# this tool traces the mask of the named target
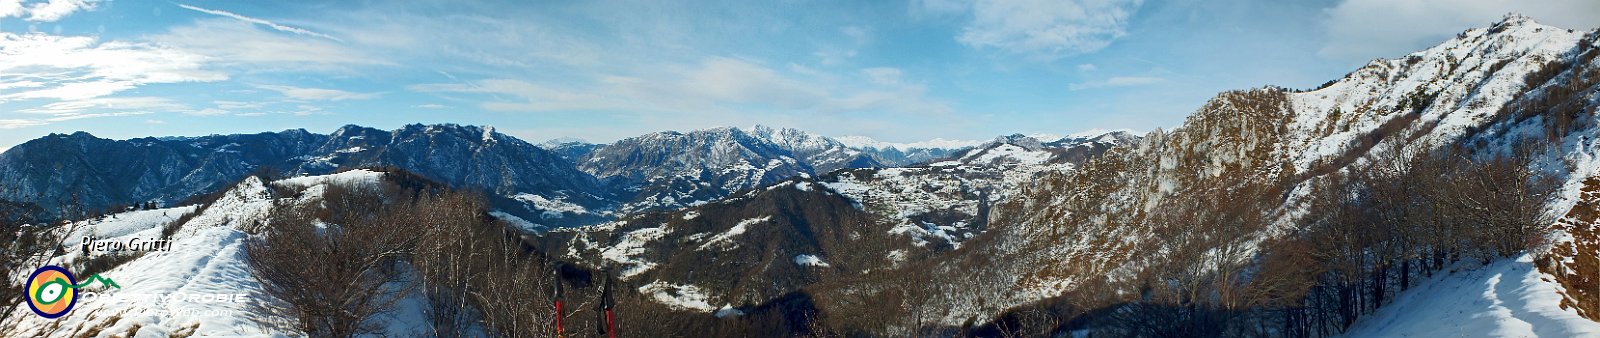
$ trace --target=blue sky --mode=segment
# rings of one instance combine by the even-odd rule
[[[393,2],[0,0],[0,149],[51,133],[81,131],[114,138],[263,132],[297,128],[326,133],[348,123],[390,129],[409,123],[481,124],[535,142],[562,136],[603,142],[654,131],[760,124],[795,127],[833,136],[862,135],[900,143],[934,138],[983,139],[1007,133],[1069,133],[1093,128],[1146,130],[1172,127],[1218,91],[1274,85],[1303,89],[1336,78],[1374,58],[1397,56],[1435,44],[1464,29],[1488,25],[1513,10],[1556,26],[1584,29],[1600,26],[1600,2],[1589,0],[1490,1],[1486,0],[1157,1],[1117,0],[704,1],[700,2],[618,1]]]

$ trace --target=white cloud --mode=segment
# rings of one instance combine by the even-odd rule
[[[408,87],[412,91],[436,93],[477,93],[509,96],[513,99],[484,102],[479,106],[487,110],[540,112],[614,110],[618,111],[687,113],[714,110],[730,112],[749,112],[753,110],[785,112],[838,113],[869,111],[910,114],[945,114],[954,111],[948,105],[928,98],[922,86],[902,83],[899,69],[883,68],[858,70],[864,76],[840,76],[819,73],[805,74],[787,73],[742,59],[711,57],[693,65],[671,65],[661,67],[664,71],[628,76],[599,76],[587,85],[574,85],[570,82],[544,84],[515,79],[492,79],[458,83],[421,84]]]
[[[393,63],[386,59],[368,52],[326,39],[308,39],[265,31],[251,24],[235,20],[214,19],[198,21],[191,25],[175,27],[165,33],[152,36],[148,39],[159,45],[194,54],[209,56],[212,63],[224,65],[239,66],[253,72],[280,70],[291,71],[317,70],[322,71],[340,71],[351,65],[388,65]]]
[[[644,108],[623,102],[619,99],[603,96],[599,90],[582,90],[554,87],[513,79],[488,79],[466,84],[453,83],[449,84],[427,84],[408,86],[410,90],[421,92],[448,93],[472,93],[495,94],[512,96],[521,100],[509,102],[497,100],[479,104],[484,109],[494,111],[514,111],[537,112],[605,110],[619,110]]]
[[[431,109],[443,109],[450,108],[449,106],[438,104],[422,104],[418,105],[413,105],[412,108]]]
[[[1120,76],[1118,77],[1112,77],[1105,80],[1089,82],[1070,84],[1068,89],[1075,91],[1080,90],[1104,88],[1142,86],[1158,84],[1166,82],[1166,79],[1158,77],[1132,76]]]
[[[305,116],[327,114],[321,107],[309,105],[298,105],[295,111],[289,113],[294,116]]]
[[[36,119],[0,119],[0,129],[14,129],[45,125],[49,123],[47,122]]]
[[[247,102],[223,100],[213,101],[217,108],[227,110],[252,109],[264,108],[265,104],[260,102]]]
[[[1095,65],[1093,64],[1080,64],[1075,67],[1081,72],[1091,72],[1096,70],[1099,68]]]
[[[363,100],[375,98],[381,95],[381,93],[359,93],[333,89],[315,88],[300,87],[280,85],[258,85],[257,88],[275,91],[280,93],[292,99],[303,100],[326,101]]]
[[[344,42],[341,39],[325,34],[304,29],[280,24],[266,20],[242,15],[226,11],[209,9],[197,7],[185,4],[178,4],[179,7],[204,13],[232,18],[244,22],[266,26],[274,30],[296,34],[323,38],[335,41]]]
[[[36,107],[18,110],[20,113],[53,115],[58,116],[78,115],[88,111],[103,110],[140,111],[181,111],[188,110],[187,106],[167,98],[157,97],[105,97],[55,102]]]
[[[765,103],[790,108],[802,108],[815,103],[826,95],[823,88],[809,85],[784,76],[772,69],[738,59],[717,57],[705,60],[699,67],[683,74],[683,88],[688,91],[721,102],[750,103]]]
[[[1469,28],[1486,26],[1513,12],[1529,15],[1539,22],[1564,28],[1586,30],[1600,26],[1600,1],[1588,0],[1536,0],[1514,1],[1490,0],[1427,0],[1405,1],[1377,0],[1346,0],[1327,10],[1324,21],[1328,42],[1318,53],[1322,56],[1341,59],[1362,60],[1383,57],[1395,57],[1433,45],[1459,32]]]
[[[25,12],[21,0],[0,0],[0,18],[19,16]]]
[[[46,125],[57,122],[95,118],[129,116],[149,114],[158,111],[178,111],[187,110],[186,106],[166,98],[154,97],[103,97],[77,100],[60,101],[29,108],[19,109],[12,112],[21,115],[44,116],[0,120],[0,129],[10,129]]]
[[[91,118],[110,117],[133,116],[150,114],[152,112],[142,111],[130,111],[128,112],[93,113],[87,114],[70,114],[44,119],[45,121],[52,122],[58,122],[83,119]]]
[[[167,122],[163,120],[155,119],[144,120],[144,124],[159,125],[167,124]]]
[[[29,16],[26,20],[37,22],[52,22],[57,21],[75,12],[82,10],[90,10],[96,7],[94,3],[82,0],[50,0],[47,2],[33,4],[28,10]],[[6,5],[0,3],[0,13],[5,10]],[[0,15],[1,18],[6,15]]]
[[[895,85],[900,83],[903,73],[900,69],[888,67],[880,67],[876,68],[871,68],[863,69],[862,72],[868,78],[870,82],[881,85]]]
[[[82,100],[105,96],[136,87],[136,82],[132,81],[98,80],[100,81],[93,81],[63,83],[51,88],[27,91],[8,95],[0,95],[0,101],[35,99]]]
[[[52,123],[75,120],[93,118],[110,117],[133,116],[149,114],[151,112],[137,111],[130,112],[93,113],[87,114],[65,114],[53,117],[47,118],[13,119],[0,119],[0,129],[14,129],[47,125]]]
[[[1129,19],[1142,3],[1142,0],[979,0],[969,4],[947,1],[921,1],[921,7],[932,12],[970,14],[970,20],[956,40],[974,48],[991,48],[1013,53],[1053,59],[1068,55],[1098,51],[1124,35]]]
[[[218,116],[227,115],[231,113],[230,111],[224,109],[214,108],[207,108],[196,111],[186,111],[182,113],[195,116]]]
[[[12,86],[0,86],[0,102],[35,99],[80,100],[106,96],[143,85],[163,83],[222,81],[228,78],[226,74],[205,69],[206,57],[156,45],[115,41],[101,42],[92,37],[76,36],[62,36],[39,33],[16,34],[0,32],[0,55],[5,55],[5,62],[0,62],[0,83],[12,83]]]
[[[21,80],[16,82],[6,83],[0,83],[0,90],[16,89],[21,88],[34,88],[41,87],[46,85],[45,83],[29,80]]]

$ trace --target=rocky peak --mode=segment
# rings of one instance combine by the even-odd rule
[[[1512,12],[1507,14],[1498,22],[1490,26],[1491,29],[1500,28],[1506,28],[1534,24],[1538,24],[1533,18],[1519,13]]]
[[[1031,151],[1036,151],[1044,148],[1044,143],[1033,137],[1020,134],[1013,134],[1011,135],[997,137],[995,140],[991,141],[989,145],[985,145],[984,147],[991,147],[1003,144],[1009,144],[1018,146]]]

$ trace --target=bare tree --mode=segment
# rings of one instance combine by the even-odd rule
[[[398,201],[386,201],[384,195],[372,190],[330,186],[323,196],[325,210],[309,206],[281,205],[271,213],[269,224],[260,235],[247,241],[246,252],[251,269],[266,293],[287,303],[286,315],[297,320],[301,330],[314,336],[329,337],[346,337],[375,332],[378,328],[370,318],[389,309],[400,300],[404,292],[395,290],[395,285],[407,285],[397,264],[410,253],[421,233],[399,226],[407,223],[402,213],[391,212],[409,203],[401,196],[387,196]]]
[[[22,224],[28,215],[11,215],[7,208],[0,208],[0,277],[0,304],[19,304],[25,301],[26,281],[15,277],[45,264],[51,259],[65,253],[65,242],[69,234],[76,232],[87,217],[81,202],[76,194],[71,194],[66,200],[59,203],[60,219],[53,223],[41,222],[37,224]],[[21,306],[2,306],[0,310],[0,332],[9,337],[17,327],[4,322]]]

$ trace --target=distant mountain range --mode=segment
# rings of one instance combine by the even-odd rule
[[[99,211],[113,206],[149,203],[170,205],[215,191],[250,174],[284,177],[330,174],[344,168],[391,167],[406,170],[453,186],[488,191],[508,213],[544,227],[597,223],[608,216],[647,210],[670,210],[712,201],[744,189],[752,189],[793,177],[810,177],[841,169],[890,167],[937,159],[971,147],[965,143],[947,142],[940,148],[869,147],[853,147],[834,139],[794,129],[757,126],[749,130],[728,127],[686,132],[658,132],[620,140],[610,144],[591,144],[576,140],[553,140],[537,145],[494,131],[492,127],[448,125],[410,125],[390,131],[350,125],[325,135],[299,130],[253,134],[111,140],[84,133],[54,134],[13,147],[0,156],[0,199],[19,205],[34,205],[55,217],[69,205]]]

